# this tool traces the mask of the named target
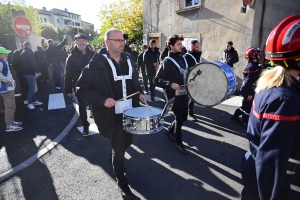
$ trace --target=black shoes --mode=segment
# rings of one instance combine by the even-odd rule
[[[240,118],[234,115],[230,118],[230,119],[237,122],[237,123],[241,123],[240,119],[238,119]]]
[[[194,114],[190,113],[189,116],[190,119],[195,121],[199,121],[198,120]]]
[[[179,144],[181,145],[176,145],[176,149],[181,153],[185,155],[186,153],[187,155],[187,151],[183,144]]]
[[[119,184],[119,186],[121,194],[124,200],[130,200],[134,198],[135,196],[131,191],[128,185],[129,184],[124,184],[120,186]]]
[[[82,136],[88,136],[89,134],[89,126],[86,127],[85,126],[83,131]]]

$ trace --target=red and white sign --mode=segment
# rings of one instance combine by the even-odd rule
[[[253,4],[254,0],[244,0],[244,3],[249,6]]]
[[[29,37],[32,32],[32,26],[30,22],[27,18],[22,16],[19,16],[15,18],[13,22],[13,26],[15,31],[20,37],[24,37],[25,38]]]

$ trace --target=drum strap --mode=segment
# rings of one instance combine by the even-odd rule
[[[184,82],[186,82],[186,76],[188,72],[188,65],[186,59],[183,57],[184,60],[186,65],[186,69],[182,69],[178,63],[171,57],[165,57],[168,59],[172,61],[179,70],[182,75],[183,73]]]
[[[127,61],[129,69],[129,74],[124,76],[117,76],[116,69],[112,61],[106,54],[102,54],[107,60],[112,70],[113,76],[114,76],[114,80],[117,81],[122,80],[122,87],[123,97],[125,98],[127,95],[126,84],[126,80],[128,79],[132,79],[132,66],[129,58],[127,56]]]
[[[197,60],[195,58],[192,54],[188,53],[185,53],[190,56],[194,59],[196,65],[197,64],[198,64]]]

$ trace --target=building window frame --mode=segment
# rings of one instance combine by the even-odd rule
[[[184,0],[183,4],[184,4],[183,8],[189,8],[198,6],[199,2],[199,0],[192,0],[192,5],[188,5],[187,7],[186,3],[187,5],[187,0]],[[195,2],[196,1],[198,2]]]

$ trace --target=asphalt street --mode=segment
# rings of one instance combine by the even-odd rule
[[[174,143],[168,139],[163,130],[158,133],[150,135],[134,135],[134,144],[127,150],[125,162],[129,184],[137,199],[236,199],[240,199],[240,193],[243,187],[240,172],[240,164],[243,156],[248,147],[248,142],[245,136],[246,129],[229,119],[238,106],[221,104],[214,107],[207,108],[195,107],[195,113],[198,118],[199,122],[189,120],[184,123],[183,132],[183,140],[188,150],[188,155],[183,155],[176,151]],[[79,120],[63,141],[41,158],[25,169],[6,180],[0,183],[0,199],[81,199],[122,199],[118,191],[112,168],[108,161],[111,150],[109,142],[99,134],[92,135],[88,137],[82,137],[77,128],[83,124]],[[67,108],[55,110],[47,110],[45,106],[30,112],[20,102],[18,103],[17,118],[24,120],[24,131],[16,133],[4,133],[1,127],[0,174],[10,168],[19,164],[29,156],[37,152],[56,137],[70,121],[75,111],[71,100],[65,96]],[[292,185],[292,199],[300,199],[300,186]],[[163,100],[159,99],[154,102],[148,102],[151,106],[163,108],[164,104]],[[37,95],[38,99],[46,102],[48,94],[55,91],[48,91]],[[165,119],[165,128],[175,119],[172,115]],[[158,97],[163,98],[162,93],[157,92]],[[2,125],[4,120],[0,119]],[[90,123],[94,123],[91,118]]]

